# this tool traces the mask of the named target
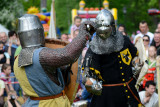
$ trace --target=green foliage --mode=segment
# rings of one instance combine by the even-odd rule
[[[62,33],[68,33],[68,30],[71,24],[71,16],[72,18],[71,14],[71,10],[75,8],[77,9],[79,4],[79,1],[77,0],[55,0],[55,4],[56,16],[56,23],[57,27],[59,27]]]
[[[156,27],[157,22],[158,24],[158,17],[160,16],[156,15],[158,16],[149,16],[148,11],[148,9],[153,8],[157,8],[158,10],[158,1],[156,0],[122,0],[124,1],[120,0],[109,0],[110,2],[110,8],[113,8],[114,7],[118,9],[118,24],[124,24],[126,26],[128,33],[130,33],[131,35],[131,33],[136,31],[139,30],[139,22],[143,20],[147,21],[151,32],[155,32],[154,31]],[[127,12],[125,15],[123,12],[123,7],[126,7]]]
[[[28,10],[28,8],[32,7],[30,6],[34,7],[32,6],[39,8],[40,11],[40,0],[21,0],[19,1],[23,4],[25,12],[25,14]]]
[[[19,0],[1,0],[0,7],[0,16],[1,14],[0,19],[0,24],[4,25],[6,27],[10,30],[15,30],[16,28],[16,20],[23,12],[23,7],[19,2]]]

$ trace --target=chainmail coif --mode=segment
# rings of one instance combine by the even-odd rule
[[[101,39],[100,37],[96,35],[90,43],[90,47],[93,52],[97,54],[110,54],[110,53],[119,51],[123,48],[124,40],[122,33],[121,33],[117,31],[116,34],[117,35],[113,35],[109,36],[110,37],[105,40]]]

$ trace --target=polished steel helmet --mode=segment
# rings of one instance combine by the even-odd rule
[[[114,18],[112,14],[109,10],[104,9],[102,10],[101,10],[99,14],[97,16],[95,22],[97,24],[97,28],[96,33],[100,38],[105,40],[106,39],[110,36],[113,35],[117,34],[116,33],[115,22]]]
[[[44,30],[42,25],[38,17],[39,16],[34,15],[26,14],[25,15],[19,18],[18,23],[18,34],[22,48],[32,47],[39,46],[44,46],[45,42],[44,35]]]

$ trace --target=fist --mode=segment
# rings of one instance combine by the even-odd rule
[[[80,29],[82,29],[86,31],[91,35],[93,35],[96,31],[96,24],[92,21],[86,20],[88,21],[83,22],[80,27]]]

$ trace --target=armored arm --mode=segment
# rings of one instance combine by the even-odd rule
[[[103,80],[101,76],[99,71],[97,69],[99,64],[96,62],[99,62],[99,58],[94,55],[93,54],[91,50],[89,49],[91,48],[89,48],[86,54],[85,59],[83,63],[83,67],[82,68],[83,72],[82,77],[83,77],[82,81],[84,85],[85,83],[85,87],[87,90],[89,92],[96,95],[101,95],[102,89],[102,80]]]
[[[65,47],[63,48],[58,49],[54,49],[44,48],[40,53],[40,63],[45,66],[46,64],[46,66],[50,66],[56,68],[54,67],[58,67],[69,64],[69,63],[73,63],[74,62],[76,58],[78,58],[81,53],[83,48],[84,48],[86,43],[88,39],[90,39],[92,34],[93,34],[94,31],[95,33],[95,24],[93,22],[89,21],[82,23],[80,27],[80,30],[78,35],[75,39],[74,38],[72,42]],[[88,32],[87,28],[87,25],[90,25],[91,27]]]

